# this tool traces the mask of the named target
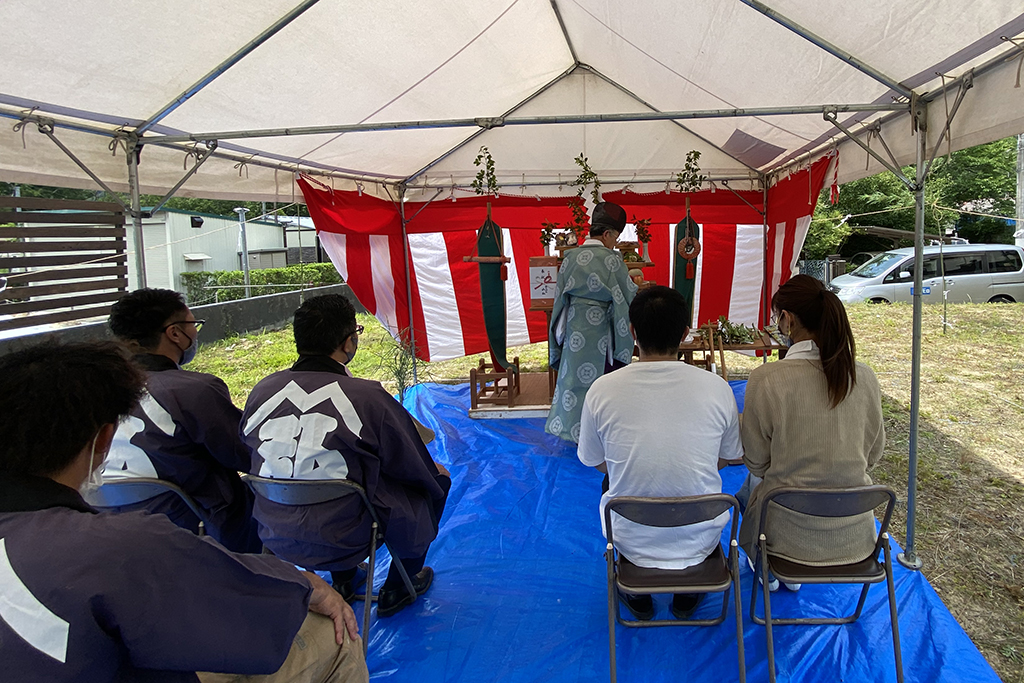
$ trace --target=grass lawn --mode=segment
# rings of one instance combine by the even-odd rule
[[[943,335],[940,306],[926,306],[923,329],[922,398],[918,445],[919,475],[916,544],[929,580],[1002,679],[1008,683],[1024,683],[1024,389],[1024,305],[959,304],[949,306],[949,326]],[[858,344],[858,358],[874,369],[881,383],[887,435],[885,457],[872,474],[876,482],[891,485],[905,502],[909,424],[912,309],[907,305],[875,306],[860,304],[847,308]],[[268,374],[292,364],[296,357],[289,329],[204,345],[190,369],[219,374],[227,383],[237,404],[242,404],[254,384]],[[378,379],[395,392],[394,344],[373,317],[361,316],[359,322],[366,326],[359,353],[349,368],[358,376]],[[419,366],[421,381],[463,381],[482,355]],[[546,370],[546,344],[510,348],[508,358],[518,355],[526,371]],[[726,354],[730,378],[743,378],[761,361],[736,354]],[[892,523],[893,536],[904,543],[906,507],[901,504]]]

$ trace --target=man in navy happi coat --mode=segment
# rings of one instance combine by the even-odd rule
[[[207,533],[235,552],[260,552],[262,548],[252,515],[253,495],[241,481],[238,472],[248,470],[250,456],[237,431],[242,412],[232,403],[226,384],[214,375],[187,371],[180,367],[190,362],[196,353],[198,333],[203,321],[197,321],[178,292],[160,289],[139,289],[121,298],[112,308],[108,324],[116,336],[137,352],[133,359],[147,374],[147,395],[119,427],[103,474],[105,482],[134,477],[160,478],[177,485],[195,501],[206,517]],[[144,510],[167,515],[173,522],[186,529],[196,530],[200,521],[176,495],[169,493],[119,510]]]
[[[263,674],[265,683],[366,682],[368,677],[352,609],[322,580],[270,556],[236,554],[176,526],[160,515],[102,513],[88,506],[79,492],[99,486],[99,473],[119,421],[130,412],[143,392],[144,376],[125,358],[115,344],[42,345],[0,357],[0,508],[0,679],[12,681],[107,683],[112,681],[218,683],[235,679],[235,674]]]
[[[352,377],[345,366],[356,354],[361,326],[356,325],[354,306],[341,295],[326,295],[307,300],[294,314],[294,333],[299,359],[289,370],[280,371],[259,382],[249,395],[242,419],[242,434],[252,454],[251,473],[270,478],[311,480],[348,479],[362,485],[382,522],[387,540],[411,578],[418,595],[426,591],[434,577],[431,567],[424,567],[428,547],[435,537],[452,479],[446,469],[432,460],[408,412],[377,382]],[[347,599],[354,596],[353,580],[357,564],[365,559],[370,535],[371,518],[358,497],[352,496],[313,505],[297,506],[277,504],[258,497],[254,510],[264,545],[278,556],[306,568],[331,571],[335,586]],[[412,602],[394,562],[378,598],[377,616],[388,617]]]

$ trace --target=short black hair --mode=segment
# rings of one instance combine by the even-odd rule
[[[308,299],[297,309],[294,315],[293,331],[297,351],[301,354],[318,355],[330,355],[340,347],[356,330],[355,307],[345,296],[338,294],[327,294]]]
[[[45,476],[56,474],[69,466],[104,424],[116,424],[135,407],[143,393],[145,377],[122,353],[121,348],[114,342],[68,343],[47,342],[0,357],[0,473]]]
[[[144,288],[133,291],[121,298],[112,306],[108,322],[111,331],[121,340],[136,343],[143,348],[152,349],[159,344],[161,334],[166,323],[174,314],[188,309],[182,294],[171,290],[150,288]]]
[[[629,308],[629,317],[635,331],[638,346],[646,352],[662,355],[678,350],[679,345],[689,326],[689,322],[686,318],[687,310],[685,298],[676,290],[663,286],[652,286],[637,293]]]

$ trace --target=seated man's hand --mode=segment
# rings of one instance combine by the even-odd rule
[[[450,472],[440,463],[435,461],[434,463],[439,474],[446,476],[450,478]]]
[[[335,625],[336,641],[339,646],[343,644],[344,634],[346,630],[353,641],[359,641],[358,625],[353,611],[337,591],[313,572],[303,572],[313,589],[309,604],[309,610],[326,616],[332,619]]]

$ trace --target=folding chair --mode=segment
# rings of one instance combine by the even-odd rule
[[[754,560],[754,588],[751,595],[750,616],[755,623],[765,625],[766,631],[770,682],[774,683],[776,674],[772,627],[777,625],[816,624],[847,624],[856,621],[862,612],[870,585],[886,581],[887,587],[897,680],[902,683],[903,671],[889,537],[887,530],[896,501],[896,493],[887,486],[873,485],[869,486],[835,489],[809,489],[785,488],[774,491],[767,497],[761,509],[758,544]],[[776,557],[769,553],[767,547],[772,532],[767,526],[770,503],[802,514],[833,518],[850,517],[872,511],[882,505],[886,506],[874,549],[868,557],[856,563],[833,566],[811,566]],[[856,610],[851,616],[835,618],[772,618],[769,580],[761,582],[766,610],[763,619],[756,615],[757,581],[766,571],[782,582],[806,584],[863,584]],[[884,563],[877,560],[880,549],[884,556]]]
[[[362,486],[350,480],[312,480],[272,479],[250,474],[242,474],[242,478],[257,496],[282,505],[312,505],[355,495],[362,501],[371,518],[371,531],[369,545],[364,610],[364,628],[363,647],[365,656],[369,640],[371,603],[378,599],[372,592],[377,547],[382,541],[388,550],[413,601],[417,599],[417,593],[403,565],[386,540],[383,527]]]
[[[709,494],[682,498],[617,497],[609,500],[604,512],[607,537],[606,555],[608,578],[608,599],[611,682],[617,683],[615,622],[630,627],[677,626],[706,626],[722,624],[728,612],[730,589],[734,588],[734,608],[736,616],[736,634],[738,653],[739,681],[746,682],[737,539],[739,511],[737,499],[727,494]],[[728,510],[732,510],[728,560],[720,544],[701,564],[681,570],[657,569],[639,567],[615,551],[612,527],[612,512],[632,522],[655,527],[680,527],[711,520]],[[621,617],[617,592],[629,594],[702,593],[723,592],[722,612],[715,619],[627,621]]]
[[[198,532],[199,537],[205,535],[207,517],[191,497],[175,484],[157,478],[127,478],[110,481],[105,481],[99,488],[85,495],[86,502],[96,508],[111,508],[141,503],[163,494],[174,493],[200,521]]]

